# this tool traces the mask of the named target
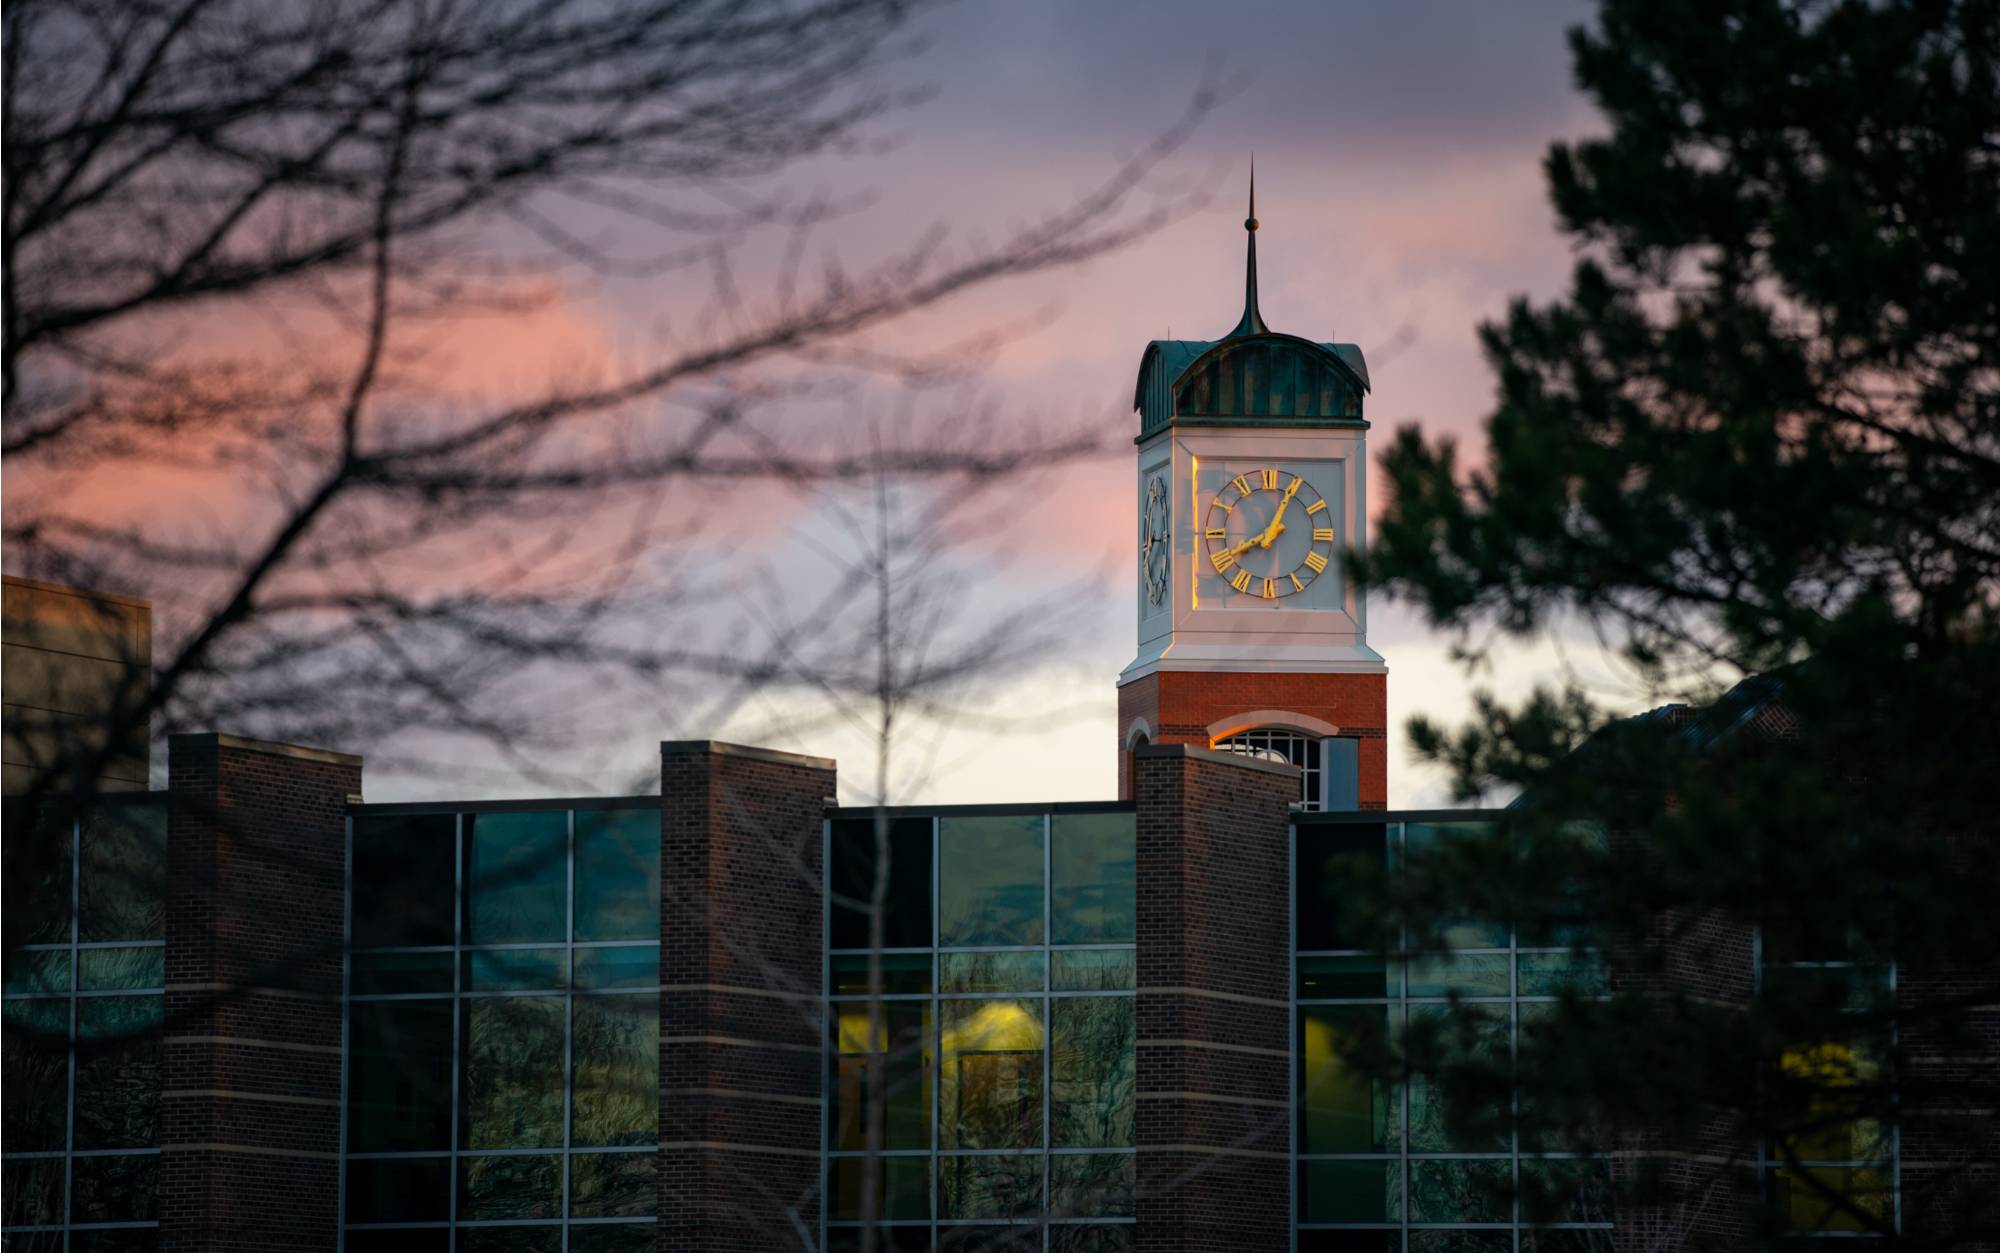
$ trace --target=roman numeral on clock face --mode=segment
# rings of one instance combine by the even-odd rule
[[[1248,591],[1252,577],[1247,570],[1238,568],[1236,575],[1230,580],[1232,588],[1240,592]]]
[[[1274,468],[1266,468],[1261,471],[1262,485],[1265,490],[1276,490],[1278,483],[1279,472]]]
[[[1227,529],[1223,527],[1210,527],[1203,532],[1206,539],[1215,540],[1227,539]]]
[[[1322,528],[1314,528],[1312,532],[1312,537],[1314,541],[1324,541],[1331,542],[1334,538],[1334,532],[1332,528],[1328,527]]]
[[[1261,594],[1263,599],[1274,599],[1276,596],[1275,584],[1272,579],[1266,578],[1262,580]]]
[[[1220,551],[1212,554],[1210,559],[1217,573],[1224,573],[1236,562],[1233,554],[1227,551]]]
[[[1306,512],[1310,515],[1315,515],[1326,508],[1326,503],[1324,499],[1321,499],[1308,506]]]
[[[1245,476],[1239,475],[1232,479],[1232,484],[1242,496],[1248,496],[1253,491]]]
[[[1316,552],[1308,552],[1304,563],[1316,573],[1323,572],[1328,563],[1327,558]]]

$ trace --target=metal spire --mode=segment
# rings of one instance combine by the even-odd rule
[[[1249,188],[1249,212],[1244,223],[1248,238],[1246,276],[1245,308],[1241,319],[1228,338],[1265,333],[1269,331],[1261,316],[1258,301],[1258,285],[1255,234],[1259,226],[1255,210],[1254,154],[1251,160]]]

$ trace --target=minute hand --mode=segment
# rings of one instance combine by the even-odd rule
[[[1277,535],[1283,531],[1282,519],[1293,497],[1303,483],[1302,478],[1296,477],[1282,496],[1280,505],[1271,522],[1258,538],[1259,545],[1267,549],[1275,540]]]

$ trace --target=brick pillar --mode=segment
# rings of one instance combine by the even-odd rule
[[[336,1247],[346,804],[361,788],[361,758],[214,733],[171,737],[160,1183],[161,1247],[165,1250],[332,1250]]]
[[[802,1248],[801,1231],[817,1234],[822,1102],[822,821],[836,782],[834,761],[709,741],[662,744],[662,979],[660,1063],[659,1249],[731,1253]]]
[[[1187,745],[1153,745],[1135,751],[1138,905],[1138,1140],[1140,1175],[1138,1246],[1142,1253],[1282,1251],[1288,1246],[1290,1088],[1288,846],[1289,805],[1298,796],[1299,772],[1290,766]]]

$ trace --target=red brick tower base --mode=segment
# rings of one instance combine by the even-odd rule
[[[1358,738],[1360,809],[1386,809],[1386,673],[1308,673],[1156,671],[1119,687],[1119,799],[1133,798],[1133,748],[1144,743],[1208,746],[1221,737],[1259,726],[1282,726],[1318,735]]]

